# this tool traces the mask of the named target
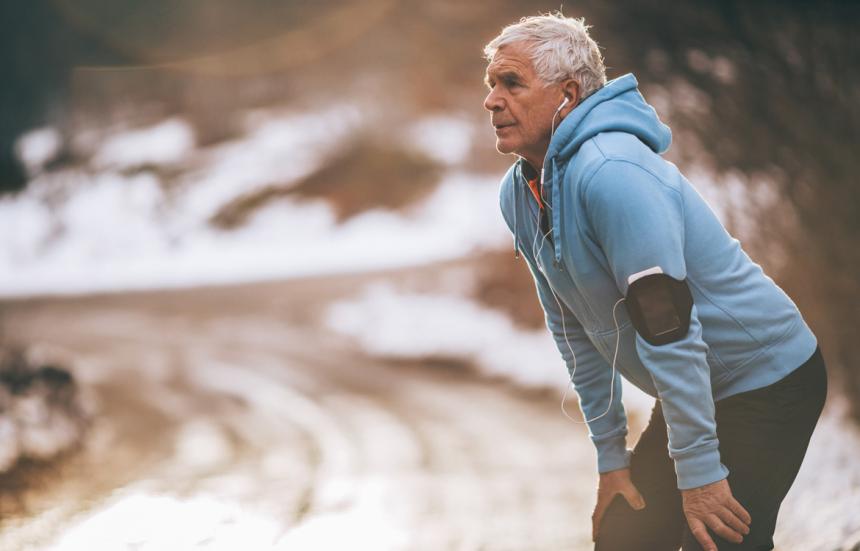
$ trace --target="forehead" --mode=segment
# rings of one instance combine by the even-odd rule
[[[529,51],[523,42],[517,42],[502,46],[496,52],[492,60],[488,65],[486,69],[486,77],[495,77],[504,73],[513,73],[527,78],[531,77],[535,74]]]

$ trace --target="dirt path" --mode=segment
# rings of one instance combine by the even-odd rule
[[[319,328],[317,314],[331,300],[347,295],[374,276],[356,276],[187,291],[140,293],[4,303],[4,332],[14,338],[49,344],[76,361],[76,375],[93,393],[100,415],[85,448],[40,475],[48,482],[32,484],[15,507],[8,507],[0,526],[0,549],[165,549],[234,549],[238,541],[246,548],[333,549],[521,550],[589,549],[588,521],[595,481],[593,451],[584,431],[560,415],[556,396],[530,393],[439,362],[400,364],[376,361]]]

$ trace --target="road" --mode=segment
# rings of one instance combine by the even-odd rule
[[[525,390],[480,375],[467,365],[451,360],[397,361],[375,359],[322,328],[321,315],[327,304],[384,275],[355,275],[213,288],[10,301],[0,304],[4,334],[14,339],[39,344],[69,361],[98,414],[83,448],[46,466],[26,465],[15,472],[16,490],[0,491],[0,549],[11,549],[238,549],[334,549],[520,550],[589,549],[590,515],[596,479],[592,447],[584,430],[561,416],[556,394]]]

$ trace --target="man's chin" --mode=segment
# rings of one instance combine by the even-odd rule
[[[516,152],[516,148],[511,144],[501,139],[497,139],[496,145],[496,149],[499,153],[504,154],[512,154]]]

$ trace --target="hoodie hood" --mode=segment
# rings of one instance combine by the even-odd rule
[[[659,120],[655,110],[647,103],[638,89],[638,82],[633,74],[629,73],[608,81],[605,85],[578,104],[559,125],[552,137],[545,157],[542,178],[543,187],[550,192],[552,207],[552,236],[554,244],[554,263],[556,267],[561,267],[561,221],[563,214],[560,166],[564,166],[579,149],[583,143],[602,132],[614,131],[632,134],[657,154],[661,154],[668,150],[671,143],[671,129]],[[515,212],[518,193],[514,192]]]
[[[545,159],[557,158],[558,162],[567,161],[585,141],[602,132],[613,131],[625,132],[634,135],[656,153],[661,154],[668,150],[671,143],[671,129],[661,122],[655,110],[645,100],[638,89],[638,82],[633,74],[628,73],[612,80],[580,103],[559,125],[552,138]]]

